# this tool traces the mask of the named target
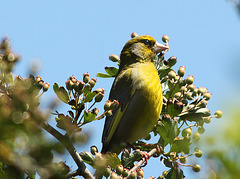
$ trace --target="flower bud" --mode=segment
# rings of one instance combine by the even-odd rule
[[[223,114],[224,113],[220,110],[218,110],[214,113],[216,119],[217,118],[221,118]]]
[[[191,84],[187,86],[187,89],[191,91],[191,92],[194,91],[195,87],[195,85],[193,84]]]
[[[192,166],[192,170],[195,172],[197,172],[201,171],[201,166],[199,164],[195,164],[197,165]]]
[[[143,169],[138,169],[136,170],[137,172],[137,176],[143,178],[144,174],[144,173]]]
[[[111,109],[111,104],[113,103],[109,100],[107,100],[104,106],[104,110],[106,111]]]
[[[10,41],[8,39],[4,39],[1,45],[2,50],[3,49],[7,49],[6,48],[10,47]]]
[[[116,168],[116,173],[119,175],[121,175],[123,171],[123,169],[124,169],[122,165],[117,165]]]
[[[204,123],[209,124],[211,121],[211,117],[206,117],[203,119]]]
[[[116,55],[111,54],[109,57],[109,60],[115,62],[119,62],[120,60],[118,56]]]
[[[197,95],[198,93],[198,88],[195,88],[192,93],[192,95],[193,97]]]
[[[50,84],[46,82],[45,84],[44,82],[43,88],[44,93],[45,92],[49,89],[50,85]]]
[[[97,81],[95,78],[92,78],[89,82],[89,83],[92,89],[94,87]]]
[[[97,116],[99,112],[99,109],[97,108],[95,108],[90,112]]]
[[[125,168],[124,167],[122,174],[123,177],[127,177],[129,173],[129,170]]]
[[[176,74],[175,81],[179,81],[180,77],[181,76],[177,75]]]
[[[105,115],[107,116],[111,116],[112,114],[112,110],[107,110],[109,111],[106,111]]]
[[[182,94],[181,92],[178,92],[174,94],[175,99],[176,98],[180,98]]]
[[[37,76],[35,79],[36,82],[42,81],[42,77],[41,76]]]
[[[129,174],[129,179],[134,179],[138,176],[137,175],[136,171],[131,171],[130,176]]]
[[[192,129],[191,128],[187,128],[182,131],[182,136],[184,137],[193,135],[192,134]]]
[[[131,38],[137,37],[139,35],[135,32],[134,31],[131,35]]]
[[[80,81],[78,81],[77,85],[78,83],[78,88],[77,92],[79,90],[80,91],[84,88],[85,84],[84,82]]]
[[[203,154],[201,150],[199,150],[193,154],[198,158],[202,157],[202,153]]]
[[[193,140],[197,141],[200,140],[200,134],[197,132],[193,134]]]
[[[98,94],[100,91],[103,95],[105,92],[106,91],[102,88],[99,88],[95,90]]]
[[[73,83],[77,82],[76,77],[72,76],[69,77],[69,78]]]
[[[206,92],[208,93],[205,93],[203,97],[206,99],[204,100],[209,100],[210,99],[212,94],[210,92]]]
[[[90,147],[91,153],[91,154],[95,155],[96,153],[97,151],[98,153],[98,150],[96,146],[92,146]]]
[[[182,92],[187,92],[187,88],[184,86],[183,85],[180,89],[181,92],[184,93]]]
[[[84,83],[88,83],[89,79],[89,74],[88,73],[84,73],[83,76],[83,81]]]
[[[171,71],[168,73],[169,79],[175,79],[176,75],[177,74],[173,71]]]
[[[198,131],[201,135],[202,134],[205,132],[205,129],[201,126],[198,127]]]
[[[118,179],[118,177],[116,173],[114,172],[112,172],[110,176],[110,179]]]
[[[165,43],[169,42],[169,37],[167,35],[163,35],[162,37],[162,41]]]
[[[119,102],[117,100],[113,100],[112,104],[111,102],[110,108],[111,110],[115,110],[119,105]]]
[[[74,83],[70,80],[69,80],[65,82],[66,86],[66,87],[68,90],[72,90],[73,88]]]
[[[207,88],[203,87],[199,87],[198,91],[199,92],[197,93],[202,95],[206,93],[207,92]]]
[[[167,61],[168,65],[171,67],[175,65],[177,61],[177,58],[175,56],[171,56]]]
[[[182,66],[180,66],[178,71],[178,75],[181,77],[183,77],[185,73],[186,69],[186,67]]]
[[[13,62],[15,59],[15,58],[14,54],[10,53],[9,55],[8,53],[7,59],[9,62]]]
[[[109,167],[105,168],[103,175],[104,176],[107,178],[110,176],[111,172],[111,168],[108,166]]]
[[[188,85],[192,84],[194,81],[194,77],[190,75],[189,74],[188,78],[185,79],[187,80],[185,80]]]
[[[188,100],[192,100],[193,99],[192,94],[192,92],[188,92],[186,95],[186,97]]]
[[[98,102],[102,101],[102,100],[104,96],[104,93],[103,95],[100,91],[95,97],[95,102]]]
[[[183,162],[183,164],[187,162],[187,158],[185,157],[183,157],[179,159],[182,164]]]

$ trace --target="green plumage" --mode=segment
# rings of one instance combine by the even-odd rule
[[[120,64],[119,71],[115,79],[110,92],[109,100],[118,100],[119,104],[119,107],[113,111],[113,115],[106,118],[102,139],[103,145],[102,152],[111,152],[120,153],[122,149],[121,146],[122,143],[132,143],[146,136],[150,132],[157,121],[161,112],[162,104],[162,93],[160,81],[157,70],[155,68],[152,62],[158,52],[159,52],[168,48],[156,42],[152,37],[146,35],[144,36],[139,36],[132,39],[125,44],[120,56]]]

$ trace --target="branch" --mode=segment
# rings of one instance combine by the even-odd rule
[[[128,178],[131,172],[131,171],[135,171],[139,168],[146,162],[146,158],[144,157],[130,170],[129,175],[125,178]],[[157,152],[158,152],[160,151],[156,148],[154,148],[148,153],[146,154],[150,157],[149,158]]]
[[[79,175],[82,176],[87,179],[94,179],[94,178],[90,171],[88,170],[81,157],[75,148],[69,140],[69,138],[63,135],[46,122],[45,121],[42,116],[39,115],[31,111],[30,112],[31,114],[36,123],[52,135],[59,141],[63,144],[70,154],[74,160],[78,167],[78,171],[77,169]]]

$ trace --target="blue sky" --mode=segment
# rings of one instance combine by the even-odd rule
[[[212,112],[218,109],[224,110],[229,106],[229,102],[235,100],[237,104],[239,85],[239,72],[240,63],[238,62],[240,57],[240,17],[235,9],[225,0],[203,0],[198,2],[189,0],[173,0],[169,1],[157,0],[147,1],[141,0],[123,1],[78,1],[74,0],[70,1],[25,1],[10,0],[1,2],[1,9],[0,14],[1,18],[0,33],[0,37],[8,36],[11,40],[13,49],[23,57],[14,72],[25,77],[29,68],[29,64],[32,59],[41,59],[42,67],[39,73],[45,81],[49,82],[52,86],[55,81],[63,85],[69,76],[73,75],[80,79],[82,78],[82,74],[86,72],[90,73],[90,77],[95,77],[97,72],[103,72],[105,66],[110,66],[114,64],[108,60],[109,53],[119,55],[122,48],[129,39],[132,32],[152,35],[156,40],[161,42],[161,36],[167,34],[170,38],[170,50],[165,57],[175,56],[179,59],[175,69],[182,65],[186,66],[187,70],[186,75],[194,75],[196,87],[205,86],[213,95],[208,106]],[[93,130],[93,134],[87,146],[78,150],[89,150],[90,145],[94,144],[101,148],[101,134],[104,121],[94,122],[93,126],[87,128],[87,130]],[[106,101],[112,83],[112,79],[98,79],[97,87],[103,87],[106,91]],[[43,96],[43,101],[47,102],[48,98],[53,98],[54,94],[52,88],[47,95]],[[214,125],[219,126],[224,123],[224,117],[221,122],[213,122],[207,126],[208,130]],[[156,176],[161,169],[161,164],[150,167],[156,171]],[[63,105],[58,109],[65,113],[69,108]],[[149,168],[146,172],[146,177],[150,176]],[[157,165],[159,161],[154,161]],[[101,104],[99,107],[102,110]]]

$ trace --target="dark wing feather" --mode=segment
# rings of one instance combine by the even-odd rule
[[[122,112],[125,108],[130,100],[133,93],[132,86],[132,82],[130,77],[131,75],[131,69],[126,70],[128,71],[120,72],[118,75],[115,79],[110,93],[109,100],[116,100],[120,103],[119,104],[118,108],[113,111],[113,115],[106,117],[105,122],[103,134],[102,139],[103,147],[102,152],[106,152],[108,145],[111,140],[111,139],[108,138],[113,126],[114,122],[116,122],[116,115],[119,110]]]

